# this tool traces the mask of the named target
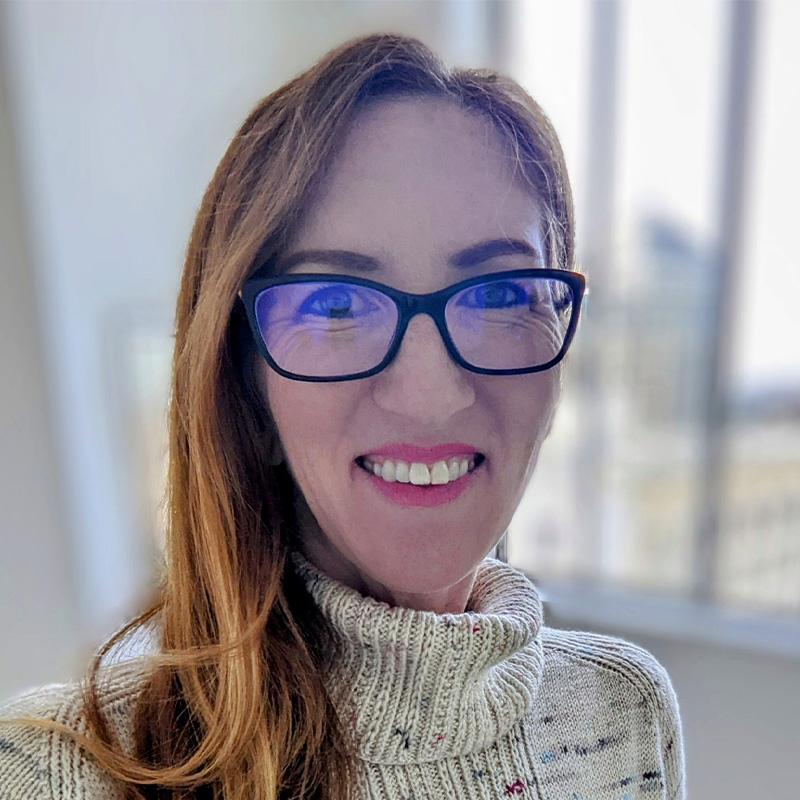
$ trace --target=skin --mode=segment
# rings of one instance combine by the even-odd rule
[[[295,381],[278,375],[259,357],[257,369],[259,384],[279,431],[280,443],[297,486],[301,549],[312,564],[362,594],[397,606],[455,614],[466,610],[478,565],[502,536],[517,507],[550,429],[560,394],[562,362],[548,371],[514,376],[489,376],[470,372],[452,361],[431,317],[421,314],[412,319],[395,360],[379,374],[357,381],[318,383]],[[538,203],[513,167],[504,142],[487,121],[443,100],[407,98],[384,101],[360,114],[285,253],[303,249],[345,249],[381,258],[383,269],[365,276],[411,292],[432,292],[475,274],[532,266],[529,256],[506,254],[466,271],[447,266],[449,254],[485,240],[508,237],[523,240],[543,251]],[[423,444],[465,440],[487,456],[476,484],[452,503],[428,509],[395,505],[360,479],[354,459],[387,441]],[[343,267],[305,262],[290,271],[343,273]]]

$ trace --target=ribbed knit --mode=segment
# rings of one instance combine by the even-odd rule
[[[326,679],[333,702],[353,740],[358,756],[359,797],[381,800],[415,800],[447,798],[533,798],[551,800],[685,800],[683,741],[678,702],[667,672],[647,650],[617,637],[545,627],[541,600],[534,584],[520,571],[492,558],[481,561],[465,613],[445,614],[395,607],[362,595],[319,570],[297,551],[290,561],[338,637],[340,658]],[[67,797],[94,800],[112,798],[111,789],[71,744],[46,734],[2,728],[0,735],[0,799]],[[33,712],[79,725],[75,712],[79,698],[72,683],[37,688],[1,711],[3,716]],[[138,683],[135,662],[109,669],[105,684],[107,712],[115,728],[128,740],[130,714]]]
[[[328,682],[337,710],[350,724],[360,755],[362,796],[387,800],[430,798],[496,798],[513,796],[554,800],[634,800],[638,798],[685,798],[684,755],[678,701],[666,671],[648,651],[622,639],[583,632],[557,630],[543,625],[543,604],[534,584],[520,570],[489,557],[480,564],[465,614],[442,614],[397,607],[364,596],[320,571],[297,551],[291,561],[340,640],[340,656]]]

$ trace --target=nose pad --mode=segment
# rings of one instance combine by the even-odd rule
[[[407,363],[417,373],[427,370],[434,374],[443,370],[450,372],[452,378],[461,379],[465,370],[453,360],[442,336],[433,318],[426,313],[419,313],[410,320],[399,349],[390,365],[389,370],[401,362],[404,368]]]
[[[423,312],[410,319],[399,349],[391,363],[376,378],[373,395],[377,404],[394,413],[424,420],[445,423],[447,419],[474,402],[475,394],[470,378],[470,373],[454,361],[449,352],[433,318]]]

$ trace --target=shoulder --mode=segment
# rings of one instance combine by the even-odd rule
[[[685,796],[685,762],[682,726],[678,699],[667,670],[647,648],[618,637],[585,631],[564,630],[543,626],[541,630],[545,665],[543,679],[546,696],[580,707],[582,715],[596,722],[607,719],[609,729],[624,719],[628,728],[621,736],[631,738],[636,747],[650,751],[662,781],[666,800],[682,800]]]
[[[54,721],[80,733],[86,733],[87,726],[83,703],[83,681],[77,680],[63,683],[52,683],[27,690],[0,703],[0,796],[5,800],[48,800],[68,796],[78,800],[114,797],[114,787],[82,754],[76,742],[66,735],[25,724],[21,718]],[[126,750],[132,747],[132,713],[140,690],[149,671],[146,660],[138,659],[101,668],[98,682],[99,709]]]
[[[546,664],[556,670],[604,673],[608,680],[651,704],[654,708],[666,708],[676,696],[671,681],[665,668],[650,651],[634,643],[618,637],[585,631],[565,630],[542,626],[543,644]]]

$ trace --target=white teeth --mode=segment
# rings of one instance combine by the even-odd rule
[[[413,462],[410,467],[409,474],[410,482],[415,485],[427,485],[431,483],[431,477],[430,472],[427,466],[417,462]]]
[[[454,457],[449,460],[448,465],[448,469],[450,478],[454,479],[462,476],[461,467],[462,463],[461,459]]]
[[[393,482],[396,480],[395,473],[395,463],[389,460],[384,462],[380,471],[381,477],[385,480],[389,482]]]
[[[449,461],[440,460],[429,466],[419,462],[408,463],[403,461],[388,459],[380,463],[364,458],[364,465],[368,471],[388,482],[411,483],[415,485],[443,485],[462,477],[475,466],[475,457],[465,458],[452,457]]]
[[[437,461],[434,465],[431,471],[431,484],[444,484],[448,483],[450,479],[448,466],[445,461]]]

